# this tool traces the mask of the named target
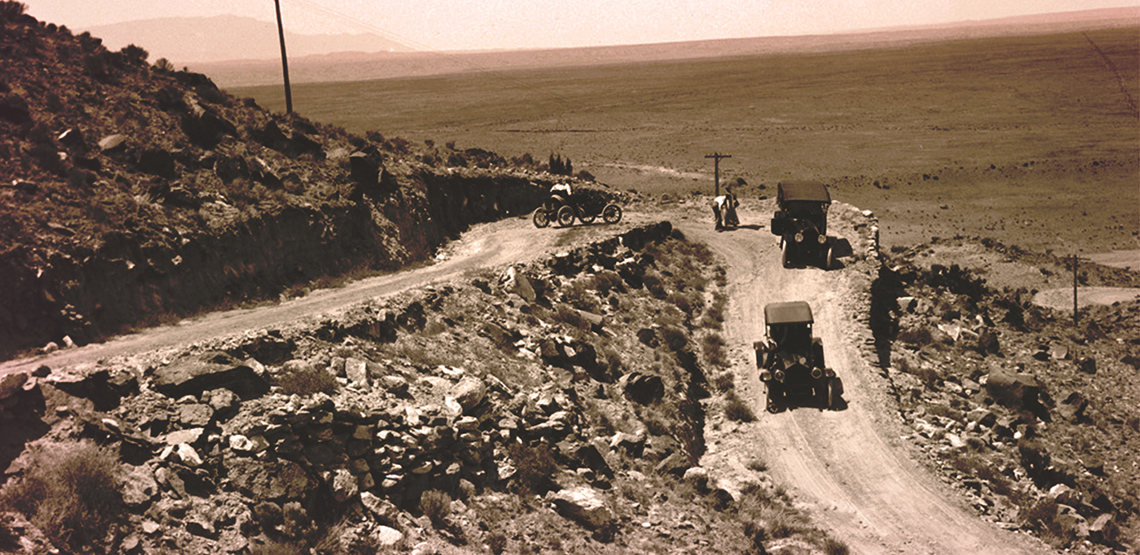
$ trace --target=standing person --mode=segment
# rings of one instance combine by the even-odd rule
[[[734,195],[729,191],[724,195],[718,196],[713,199],[712,204],[715,220],[715,229],[719,231],[728,226],[736,227],[739,223],[735,210],[739,203]]]
[[[723,219],[722,217],[727,200],[727,195],[722,195],[714,198],[711,204],[715,220],[715,230],[719,231],[723,229]]]

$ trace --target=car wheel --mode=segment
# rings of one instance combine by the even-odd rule
[[[595,219],[597,215],[592,213],[590,214],[583,214],[579,217],[580,221],[584,224],[591,224]]]
[[[829,246],[826,251],[823,269],[826,270],[830,270],[834,265],[834,251],[833,247]]]
[[[562,206],[557,213],[557,221],[560,226],[565,227],[572,225],[574,218],[574,214],[573,209],[568,206]]]
[[[615,224],[621,221],[622,215],[622,211],[621,207],[615,204],[608,204],[603,210],[602,216],[604,221],[608,224]]]
[[[783,400],[782,397],[781,391],[774,387],[769,385],[767,389],[767,402],[766,407],[768,412],[773,413],[779,412]]]
[[[784,241],[782,252],[782,264],[784,268],[790,268],[789,258],[790,244],[788,241]]]
[[[833,379],[828,381],[827,390],[826,408],[829,410],[833,410],[836,408],[839,396],[838,387],[837,382]]]
[[[532,218],[534,225],[538,228],[544,228],[550,225],[549,214],[544,208],[540,207],[535,210]]]

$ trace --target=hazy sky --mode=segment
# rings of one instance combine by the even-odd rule
[[[288,30],[306,34],[372,32],[419,50],[459,50],[614,45],[724,38],[821,34],[907,25],[947,23],[968,20],[1111,7],[1140,6],[1138,0],[280,0],[283,19]],[[65,25],[74,30],[123,21],[180,16],[242,15],[266,21],[275,21],[273,0],[24,0],[30,14],[43,21]]]

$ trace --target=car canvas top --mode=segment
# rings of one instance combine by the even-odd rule
[[[765,320],[767,325],[798,323],[805,323],[809,324],[813,323],[813,319],[811,309],[807,302],[799,301],[794,301],[792,302],[772,303],[765,306]]]
[[[781,202],[806,201],[830,203],[831,199],[827,188],[823,183],[807,181],[791,181],[778,183],[778,200]]]

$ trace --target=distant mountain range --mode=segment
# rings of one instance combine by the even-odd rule
[[[222,15],[223,16],[193,18],[179,17],[140,20],[100,26],[83,29],[100,38],[109,49],[117,50],[129,44],[142,47],[151,54],[151,61],[164,57],[180,68],[186,64],[239,60],[280,60],[279,38],[276,24],[245,17]],[[396,52],[412,50],[397,42],[370,33],[309,35],[286,31],[285,36],[288,54],[291,58],[342,52]]]
[[[304,35],[286,32],[291,78],[294,83],[352,81],[496,70],[597,65],[789,53],[896,47],[932,42],[1002,36],[1073,32],[1110,27],[1140,26],[1140,7],[1129,7],[1034,15],[914,27],[879,29],[846,34],[728,39],[634,45],[532,50],[509,50],[478,52],[447,52],[415,51],[401,44],[373,34]],[[168,18],[137,21],[84,29],[103,39],[105,46],[115,50],[132,43],[149,51],[151,62],[163,56],[176,66],[207,74],[218,85],[227,88],[275,84],[281,81],[280,55],[276,24],[231,15],[206,18]]]

